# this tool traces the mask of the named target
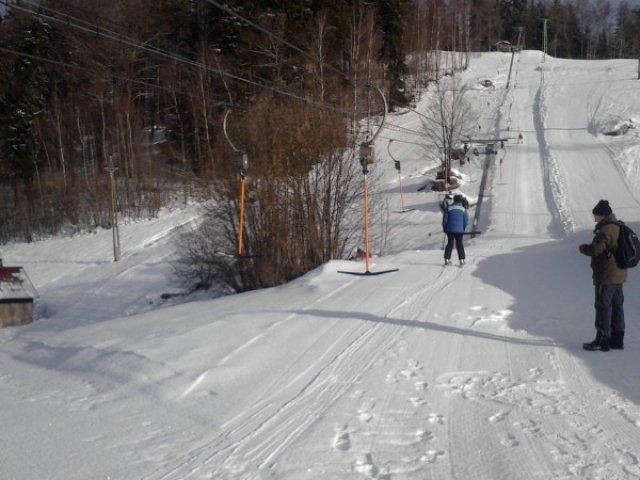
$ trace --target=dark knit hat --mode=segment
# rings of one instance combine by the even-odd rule
[[[460,194],[455,194],[453,198],[454,202],[462,202],[462,201],[464,197]]]
[[[607,216],[612,214],[612,210],[607,200],[600,200],[593,209],[592,212],[595,215],[603,216]]]

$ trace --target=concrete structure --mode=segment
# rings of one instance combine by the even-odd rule
[[[21,267],[4,267],[0,258],[0,327],[22,325],[30,323],[33,319],[34,296],[27,287],[31,285],[24,271]]]

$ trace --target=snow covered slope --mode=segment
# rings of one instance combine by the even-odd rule
[[[636,374],[640,358],[639,289],[635,270],[625,288],[628,326],[625,351],[584,352],[580,345],[594,337],[591,276],[587,259],[577,253],[577,245],[591,240],[591,209],[600,198],[608,198],[619,217],[640,231],[637,131],[618,137],[603,135],[614,126],[640,119],[640,90],[636,61],[565,61],[527,50],[517,55],[507,90],[510,54],[476,54],[461,78],[474,89],[472,99],[481,116],[477,135],[510,137],[494,159],[479,217],[480,237],[466,238],[467,266],[444,268],[437,192],[420,191],[434,166],[419,147],[420,115],[414,111],[393,113],[379,138],[372,190],[375,201],[388,207],[388,218],[373,228],[374,271],[397,268],[397,273],[356,277],[339,271],[363,272],[364,263],[336,260],[285,286],[235,296],[177,304],[162,302],[160,294],[171,289],[172,236],[181,225],[197,221],[197,207],[166,213],[159,220],[122,226],[123,262],[111,263],[110,232],[1,248],[6,265],[23,265],[39,292],[41,318],[29,326],[0,329],[0,479],[91,480],[101,478],[141,480],[366,479],[511,480],[640,479],[640,387]],[[464,166],[462,192],[477,197],[484,158],[480,154]],[[400,182],[388,152],[402,161],[402,200],[408,211],[400,214]],[[426,94],[414,109],[420,113],[431,107]],[[479,86],[482,79],[491,79],[495,89]]]

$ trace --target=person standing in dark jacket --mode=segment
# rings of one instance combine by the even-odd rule
[[[468,223],[468,215],[466,210],[463,205],[463,196],[458,194],[453,197],[453,203],[446,208],[443,215],[442,225],[444,232],[447,236],[447,243],[444,254],[445,265],[449,265],[454,244],[457,252],[459,261],[461,266],[465,264],[465,252],[463,242],[463,235]]]
[[[617,247],[620,228],[616,218],[607,200],[600,200],[592,211],[596,225],[594,231],[594,238],[590,244],[583,244],[579,246],[579,251],[584,255],[591,257],[591,264],[593,282],[595,287],[595,316],[596,338],[591,342],[583,344],[583,348],[591,351],[596,350],[607,351],[611,348],[623,350],[623,343],[625,327],[623,304],[624,304],[623,285],[627,278],[627,271],[618,267],[612,251]]]

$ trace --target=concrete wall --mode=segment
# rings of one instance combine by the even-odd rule
[[[5,299],[0,302],[0,327],[22,325],[30,323],[33,321],[33,299],[21,299],[13,301],[10,299]]]

